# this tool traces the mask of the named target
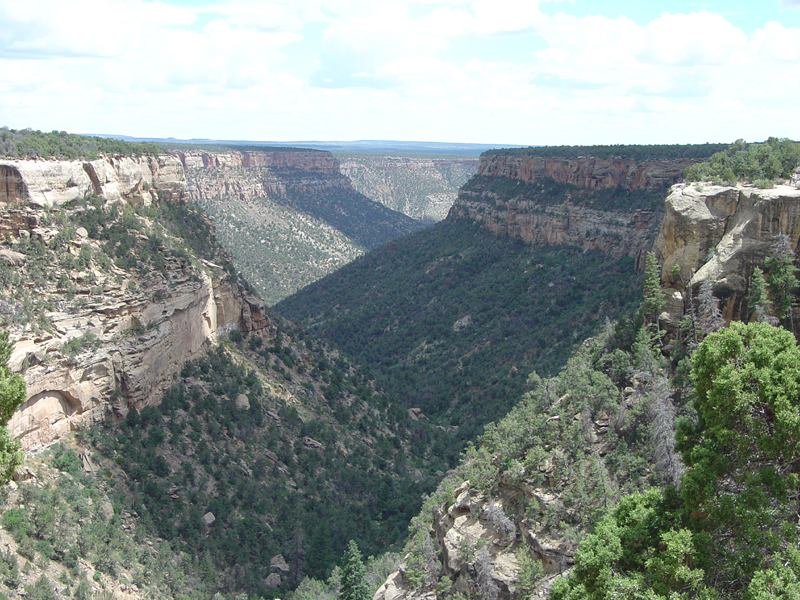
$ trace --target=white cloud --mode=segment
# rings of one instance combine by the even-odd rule
[[[747,35],[721,15],[701,10],[686,14],[664,14],[644,24],[616,15],[572,16],[557,12],[557,5],[531,0],[215,0],[193,7],[137,0],[0,0],[0,93],[0,125],[166,136],[271,139],[380,137],[521,143],[608,143],[628,141],[697,141],[729,139],[772,128],[768,133],[798,137],[800,131],[788,130],[800,90],[800,31],[772,20]]]

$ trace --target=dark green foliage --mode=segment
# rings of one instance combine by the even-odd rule
[[[766,257],[765,266],[768,270],[767,281],[772,298],[776,317],[789,325],[791,330],[794,331],[794,326],[792,314],[792,308],[796,303],[794,291],[798,288],[797,268],[794,263],[794,253],[791,248],[787,236],[781,236],[774,246],[772,256]]]
[[[800,351],[791,332],[759,322],[734,324],[707,335],[692,356],[692,376],[696,390],[696,420],[681,420],[677,437],[687,469],[681,480],[679,493],[673,487],[625,497],[599,521],[594,532],[581,543],[570,578],[555,583],[550,597],[559,600],[609,599],[619,597],[642,598],[744,598],[749,600],[795,596],[800,573],[796,505],[800,485],[796,465],[800,451]]]
[[[646,256],[645,265],[645,274],[643,286],[643,314],[646,320],[646,324],[653,327],[657,332],[659,330],[658,321],[658,317],[664,302],[665,296],[661,286],[661,270],[659,265],[653,252],[648,252]]]
[[[475,175],[461,188],[467,192],[495,195],[503,199],[522,198],[528,201],[533,201],[542,207],[561,204],[567,201],[576,204],[599,210],[618,211],[650,210],[662,213],[667,189],[661,187],[650,189],[640,189],[628,190],[621,186],[601,189],[589,189],[543,177],[531,183],[508,177]]]
[[[361,558],[361,554],[355,541],[350,540],[342,561],[341,580],[341,590],[338,596],[338,600],[369,600],[373,597],[366,581],[366,571]]]
[[[755,266],[751,278],[747,296],[748,310],[751,320],[763,322],[768,322],[771,324],[777,324],[777,320],[772,315],[773,306],[767,295],[767,285],[762,270]]]
[[[338,381],[338,388],[316,414],[303,405],[288,405],[265,390],[258,375],[233,361],[221,347],[198,362],[185,364],[180,381],[166,392],[159,406],[130,411],[126,418],[96,437],[97,449],[107,457],[114,456],[130,482],[115,489],[112,496],[126,510],[140,514],[140,525],[166,541],[177,551],[207,557],[209,574],[204,581],[211,587],[214,573],[232,572],[223,589],[268,597],[273,593],[263,587],[271,557],[282,553],[292,570],[278,591],[294,588],[305,575],[324,580],[352,537],[372,552],[381,551],[404,537],[407,522],[418,507],[422,494],[431,489],[433,478],[415,477],[405,457],[404,427],[397,427],[398,439],[392,436],[373,407],[380,402],[341,358],[330,362],[321,351],[311,357],[332,383]],[[280,332],[270,347],[261,346],[256,357],[268,364],[300,343],[295,337]],[[365,428],[349,431],[341,425],[356,416]],[[200,519],[208,511],[217,517],[213,525],[205,528]],[[248,397],[249,409],[238,408],[235,401],[242,393]],[[297,362],[308,360],[298,353]]]
[[[534,367],[542,374],[554,373],[565,362],[577,342],[597,331],[606,315],[613,317],[636,305],[640,293],[632,259],[613,260],[600,252],[561,246],[532,249],[519,240],[496,237],[467,219],[444,222],[376,250],[276,305],[276,310],[302,324],[369,367],[375,379],[392,399],[408,407],[418,407],[436,422],[458,424],[460,440],[472,440],[484,424],[505,414],[523,391],[527,373]],[[451,465],[460,446],[452,444],[440,449]]]
[[[94,159],[101,154],[115,154],[140,156],[147,154],[158,154],[163,153],[159,147],[154,144],[145,142],[130,142],[108,138],[70,134],[63,131],[54,131],[47,133],[30,129],[16,130],[0,126],[0,155],[13,158],[44,158],[77,159],[83,158]]]
[[[733,184],[738,180],[753,182],[766,179],[768,188],[775,179],[788,179],[800,163],[800,144],[785,138],[770,137],[766,142],[749,144],[740,139],[721,151],[716,152],[708,161],[692,165],[685,170],[685,178],[689,181],[700,181],[715,180],[721,183]]]
[[[66,448],[60,443],[54,445],[51,450],[53,456],[52,463],[55,468],[70,474],[75,475],[82,472],[82,464],[80,458],[72,449]]]
[[[665,159],[701,159],[706,158],[724,149],[728,144],[708,144],[681,144],[667,145],[663,144],[647,145],[627,145],[623,144],[592,146],[545,146],[522,148],[503,149],[501,153],[517,156],[524,156],[555,157],[567,159],[574,159],[582,157],[591,157],[603,159],[612,158],[627,158],[639,161]],[[496,149],[483,153],[487,155],[497,154]]]

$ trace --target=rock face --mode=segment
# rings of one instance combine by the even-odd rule
[[[172,199],[183,197],[186,190],[184,171],[179,161],[172,155],[132,157],[111,156],[89,161],[40,161],[24,160],[0,161],[0,203],[18,204],[24,201],[33,207],[50,208],[93,194],[103,197],[110,201],[124,200],[150,204],[160,192]]]
[[[506,199],[495,196],[488,203],[485,195],[478,195],[462,190],[450,213],[450,218],[469,218],[480,223],[496,235],[517,237],[533,245],[564,244],[578,246],[584,249],[599,249],[615,257],[630,256],[636,259],[637,267],[642,267],[645,253],[651,246],[662,215],[656,211],[638,210],[631,212],[597,210],[569,202],[544,207],[536,201],[521,197]]]
[[[796,251],[800,232],[800,189],[788,186],[778,186],[772,189],[759,189],[751,187],[729,187],[708,185],[680,184],[673,187],[665,203],[665,213],[655,245],[656,253],[663,262],[662,283],[670,289],[668,296],[675,299],[667,303],[664,321],[677,322],[683,314],[684,302],[688,299],[687,286],[691,286],[695,292],[704,280],[712,281],[715,295],[722,300],[723,315],[727,320],[743,318],[743,301],[753,269],[757,266],[763,268],[765,258],[770,255],[772,247],[781,235],[787,236],[792,249]],[[677,272],[672,271],[677,264]]]
[[[448,218],[469,218],[480,223],[495,234],[518,237],[533,245],[565,244],[578,246],[586,250],[599,249],[615,257],[630,256],[636,260],[637,269],[643,269],[645,253],[652,247],[662,215],[658,207],[647,201],[628,199],[620,207],[607,200],[597,201],[603,190],[622,190],[623,196],[637,193],[654,197],[680,177],[685,167],[693,161],[665,160],[639,162],[628,159],[598,159],[589,157],[572,160],[500,153],[483,153],[478,168],[478,176],[460,191]],[[555,192],[546,189],[547,181],[574,186]],[[514,186],[513,182],[533,185]],[[512,186],[505,186],[504,181],[512,181]]]
[[[132,407],[140,408],[157,402],[185,361],[198,356],[218,335],[235,329],[268,337],[274,333],[261,301],[243,290],[223,267],[204,260],[194,260],[159,249],[164,265],[162,271],[124,270],[112,263],[102,266],[92,259],[90,268],[79,272],[53,264],[49,279],[39,282],[35,300],[44,306],[36,324],[15,318],[9,329],[15,343],[9,363],[13,370],[23,371],[28,389],[28,399],[9,421],[10,432],[21,439],[25,449],[53,441],[68,431],[111,414],[122,416]],[[157,201],[142,182],[153,181],[153,189],[179,198],[186,192],[181,163],[170,157],[134,159],[108,159],[91,163],[20,161],[5,170],[19,179],[7,178],[7,189],[21,190],[32,196],[8,197],[0,206],[0,236],[21,247],[29,240],[47,242],[59,235],[67,238],[55,261],[72,263],[81,252],[97,257],[104,253],[100,241],[90,239],[81,227],[70,238],[41,206],[54,207],[82,194],[102,192],[107,202]],[[6,248],[0,256],[0,266],[21,269],[32,256]],[[65,185],[64,173],[93,174],[101,184],[85,187]],[[19,312],[13,304],[3,306],[4,311]],[[5,281],[11,281],[11,271],[2,272]]]
[[[306,192],[312,187],[328,188],[333,187],[351,188],[348,180],[340,174],[338,161],[333,155],[326,151],[286,149],[282,150],[211,152],[197,150],[191,151],[177,151],[173,154],[183,165],[189,182],[188,189],[189,197],[195,201],[210,200],[221,197],[234,197],[242,201],[249,201],[257,197],[285,197],[287,193],[286,177],[279,176],[278,171],[291,170],[293,176],[289,185],[299,186]],[[301,176],[303,172],[307,173],[306,177]]]
[[[696,161],[686,160],[661,160],[639,161],[623,158],[601,159],[590,157],[574,159],[517,155],[502,153],[484,153],[481,157],[478,171],[478,175],[503,176],[531,183],[543,177],[549,178],[560,183],[566,183],[588,189],[602,189],[620,186],[628,190],[639,189],[655,189],[669,186],[677,182],[682,176],[684,168]]]

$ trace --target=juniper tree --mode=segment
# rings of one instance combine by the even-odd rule
[[[13,414],[23,402],[26,396],[26,385],[23,379],[19,374],[11,373],[8,364],[12,346],[8,341],[8,332],[4,331],[0,333],[0,484],[10,479],[17,467],[21,464],[23,456],[20,450],[20,441],[12,438],[5,426]]]

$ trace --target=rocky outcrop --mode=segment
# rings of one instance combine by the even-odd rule
[[[267,336],[272,334],[270,321],[258,299],[248,295],[232,282],[220,267],[206,263],[206,269],[196,271],[187,262],[167,261],[167,276],[140,281],[141,288],[134,290],[129,278],[117,287],[113,283],[78,312],[55,312],[48,314],[54,333],[33,335],[12,330],[16,341],[9,363],[13,371],[23,369],[29,398],[14,415],[8,425],[12,435],[21,438],[25,449],[48,443],[90,422],[101,420],[108,414],[123,415],[133,406],[140,408],[157,402],[185,361],[198,357],[219,334],[235,329]],[[67,354],[64,347],[70,340],[79,342],[77,354]]]
[[[313,150],[280,149],[273,150],[214,152],[200,151],[175,151],[174,154],[183,164],[188,182],[188,194],[191,199],[197,201],[209,201],[220,198],[233,198],[247,203],[255,198],[268,198],[279,201],[286,201],[291,194],[311,194],[333,189],[352,191],[349,180],[340,173],[338,160],[328,152]]]
[[[484,153],[480,159],[478,174],[495,177],[502,176],[532,183],[541,178],[548,178],[561,183],[565,183],[588,189],[599,189],[612,188],[620,186],[628,190],[639,189],[656,189],[670,186],[680,179],[686,167],[696,161],[688,160],[654,160],[640,161],[624,158],[599,159],[592,157],[583,157],[575,159],[568,159],[553,157],[528,156],[503,153]]]
[[[645,252],[651,249],[662,217],[660,206],[667,187],[679,179],[690,160],[661,160],[639,161],[624,158],[602,159],[590,157],[567,159],[498,152],[482,154],[477,176],[461,189],[447,218],[468,218],[480,223],[496,235],[517,237],[532,245],[561,244],[577,246],[585,250],[598,249],[615,257],[629,256],[635,259],[637,269],[643,269]]]
[[[727,320],[743,318],[743,301],[754,266],[763,267],[765,258],[771,254],[773,246],[780,236],[787,236],[792,249],[796,251],[800,232],[800,188],[781,185],[771,189],[760,189],[748,186],[733,187],[691,184],[681,184],[673,187],[665,203],[665,213],[655,245],[656,252],[663,263],[662,282],[668,289],[668,301],[663,319],[666,324],[679,322],[688,298],[687,287],[691,286],[695,292],[704,280],[712,281],[715,295],[721,299],[723,315]]]
[[[93,194],[102,196],[111,202],[123,200],[150,204],[160,193],[171,199],[182,198],[186,191],[186,185],[183,168],[175,157],[167,155],[134,157],[109,156],[89,161],[20,160],[0,161],[0,204],[16,205],[24,202],[34,207],[51,208]]]

